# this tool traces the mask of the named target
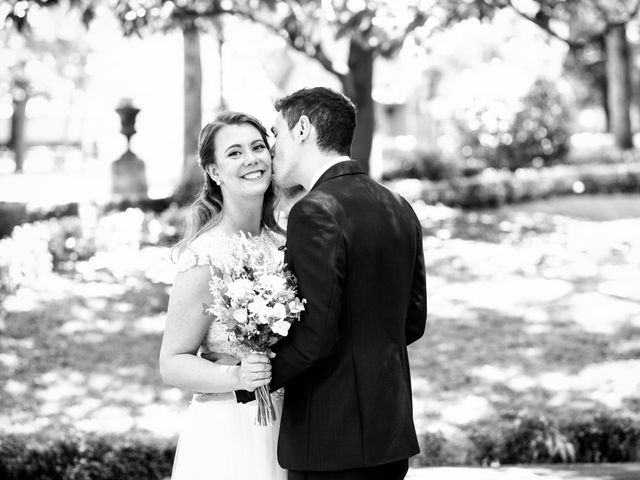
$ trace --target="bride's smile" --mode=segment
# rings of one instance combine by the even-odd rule
[[[212,167],[210,173],[214,179],[219,185],[227,199],[232,196],[258,195],[262,196],[268,187],[271,180],[271,157],[267,146],[257,129],[250,124],[228,125],[221,128],[215,138],[216,165]]]
[[[241,176],[242,179],[250,181],[254,181],[260,179],[264,175],[265,169],[257,169],[259,170],[254,170]]]

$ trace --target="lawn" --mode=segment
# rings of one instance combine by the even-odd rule
[[[555,419],[562,419],[581,412],[602,410],[637,411],[640,405],[640,249],[636,240],[640,235],[640,214],[638,197],[559,199],[547,202],[506,208],[498,211],[466,214],[447,219],[447,212],[442,209],[441,221],[427,222],[426,252],[430,311],[427,334],[410,349],[413,370],[416,413],[419,430],[440,431],[449,436],[460,435],[470,425],[481,422],[506,422],[521,414],[543,414]]]
[[[640,196],[562,199],[492,211],[464,213],[442,207],[415,206],[424,226],[429,298],[428,332],[410,348],[417,426],[420,431],[439,431],[449,437],[463,436],[468,427],[479,422],[504,422],[523,412],[542,413],[558,418],[577,412],[597,410],[637,411],[640,406],[640,261]],[[123,248],[117,251],[102,252],[65,273],[59,272],[21,290],[7,301],[5,325],[0,335],[0,432],[32,432],[72,430],[107,432],[143,431],[170,438],[176,435],[180,414],[188,403],[189,394],[163,385],[158,374],[157,359],[173,269],[168,248],[147,246],[140,250]]]

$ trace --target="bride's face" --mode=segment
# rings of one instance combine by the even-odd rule
[[[268,147],[255,127],[249,124],[227,125],[219,130],[215,137],[215,154],[216,164],[212,167],[210,172],[214,178],[219,180],[223,195],[262,196],[269,186],[271,179],[271,158]]]

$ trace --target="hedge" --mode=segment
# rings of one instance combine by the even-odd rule
[[[600,412],[594,414],[578,416],[560,421],[554,421],[542,415],[519,417],[506,425],[498,426],[494,423],[473,425],[468,429],[466,441],[461,444],[460,440],[450,440],[438,432],[424,434],[421,438],[421,453],[412,459],[412,466],[518,464],[574,462],[581,463],[603,463],[640,461],[640,418],[627,414],[607,412]]]
[[[0,438],[0,478],[4,480],[122,480],[126,479],[145,480],[159,480],[170,477],[175,449],[175,443],[156,439],[142,437],[133,439],[111,436],[91,436],[75,435],[53,439],[42,437],[29,437],[21,435],[8,435]]]
[[[465,439],[448,439],[440,432],[421,435],[421,453],[411,459],[411,466],[518,464],[560,462],[596,463],[603,462],[627,462],[640,460],[640,418],[623,413],[601,412],[557,422],[540,415],[521,416],[506,424],[487,423],[468,426]],[[149,437],[97,436],[75,434],[57,438],[40,436],[10,435],[0,436],[0,478],[4,480],[160,480],[170,477],[176,442]]]
[[[74,217],[78,216],[79,210],[79,203],[72,203],[45,207],[39,206],[35,208],[31,207],[27,204],[10,202],[0,202],[0,238],[10,235],[14,227],[26,223],[31,223],[45,220],[53,218],[59,218],[72,216]],[[170,198],[164,198],[160,199],[146,199],[135,202],[125,201],[114,203],[110,203],[101,207],[101,211],[105,213],[117,211],[124,211],[129,208],[139,208],[145,212],[161,213],[168,209],[174,201]]]
[[[428,180],[410,179],[392,181],[387,184],[410,201],[422,200],[428,204],[440,204],[468,209],[496,207],[506,204],[535,200],[564,195],[604,193],[640,193],[640,163],[633,163],[586,165],[564,165],[539,169],[529,168],[514,171],[487,169],[477,176],[432,182]]]

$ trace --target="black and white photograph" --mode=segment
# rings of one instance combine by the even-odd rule
[[[640,480],[640,0],[0,0],[0,480]]]

